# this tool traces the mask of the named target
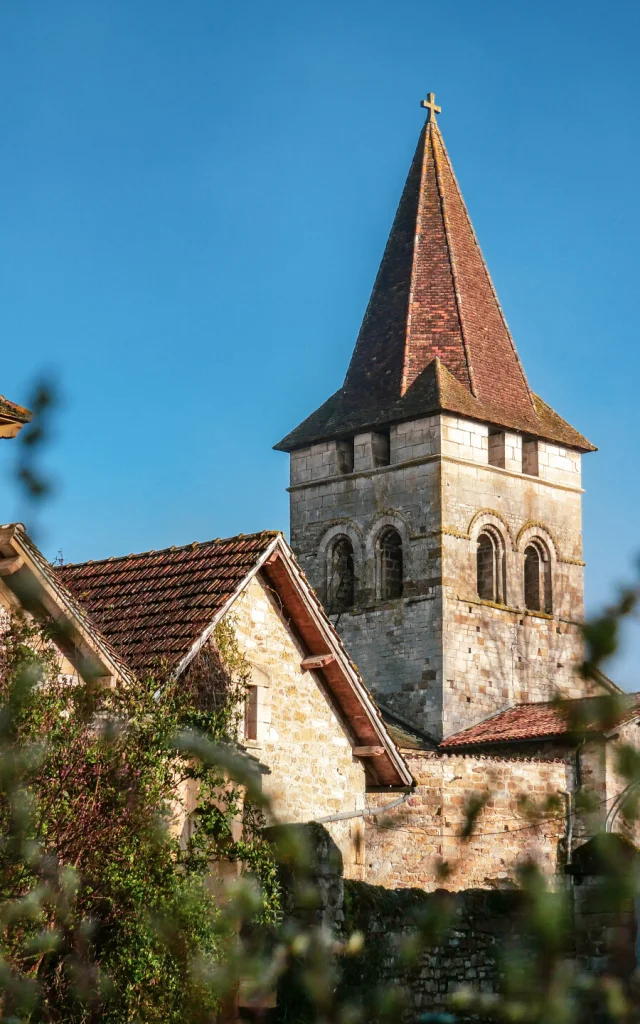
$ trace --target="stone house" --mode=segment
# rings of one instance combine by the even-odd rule
[[[363,813],[369,797],[386,805],[411,790],[414,781],[376,706],[280,533],[268,532],[75,565],[51,567],[17,523],[0,529],[0,610],[26,612],[42,621],[56,621],[61,671],[72,679],[106,678],[114,685],[129,685],[136,679],[160,670],[178,678],[187,672],[221,619],[230,622],[252,673],[239,740],[245,751],[259,762],[264,789],[271,799],[275,820],[287,824],[321,820],[341,851],[346,875],[363,875],[364,849]]]

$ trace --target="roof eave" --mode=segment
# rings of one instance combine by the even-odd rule
[[[575,734],[566,732],[550,733],[534,736],[527,736],[512,738],[470,741],[450,744],[444,741],[438,746],[438,751],[445,752],[460,752],[507,746],[542,743],[563,740],[570,742],[575,739]]]
[[[445,400],[425,408],[418,413],[415,409],[406,415],[373,415],[366,417],[355,427],[349,424],[343,424],[295,438],[302,424],[295,428],[280,441],[273,446],[273,450],[290,453],[318,444],[350,437],[356,434],[379,429],[386,429],[393,425],[410,421],[423,416],[437,415],[441,413],[463,416],[468,420],[525,434],[543,441],[586,454],[599,449],[572,427],[576,439],[570,442],[551,431],[537,430],[532,425],[526,426],[509,423],[494,410],[492,415],[482,415],[478,412],[462,411],[456,404]]]
[[[253,579],[261,572],[265,572],[271,584],[281,591],[282,585],[274,568],[276,561],[281,565],[299,601],[313,621],[315,628],[322,639],[326,652],[334,656],[330,667],[317,670],[322,673],[330,693],[335,694],[331,679],[333,666],[337,666],[345,682],[356,696],[369,728],[369,735],[362,735],[362,745],[371,745],[372,737],[385,753],[367,759],[382,776],[389,779],[387,786],[406,787],[414,786],[415,782],[400,753],[387,731],[379,711],[346,653],[338,636],[297,564],[290,548],[282,534],[277,534],[234,592],[176,666],[172,673],[176,678],[182,674]],[[342,708],[344,716],[355,733],[363,725],[358,721],[356,726]],[[296,623],[296,607],[290,607],[289,611],[296,626],[300,626],[300,614]],[[385,760],[387,766],[382,772],[375,762],[380,758]]]
[[[327,618],[314,592],[310,587],[297,563],[289,546],[283,537],[278,539],[277,558],[265,559],[265,569],[270,579],[275,580],[277,576],[276,561],[282,566],[325,646],[326,651],[332,655],[334,660],[327,666],[319,670],[323,676],[329,691],[341,708],[345,718],[364,745],[370,745],[373,739],[384,749],[384,753],[368,759],[386,786],[410,787],[415,785],[415,781],[399,751],[389,735],[379,710],[346,652],[337,633]],[[345,710],[336,691],[336,675],[338,671],[364,713],[355,721]],[[375,762],[385,761],[387,766],[383,771],[383,765]]]
[[[272,554],[282,535],[277,534],[253,566],[248,572],[225,603],[216,613],[209,624],[198,637],[172,671],[172,675],[177,678],[182,674],[210,638],[215,629],[236,601],[259,572],[265,562]]]
[[[56,578],[47,561],[39,550],[27,536],[21,524],[12,524],[0,528],[0,551],[6,556],[7,549],[20,560],[15,571],[3,577],[5,583],[24,608],[40,618],[45,615],[59,627],[61,641],[69,637],[79,654],[77,669],[81,676],[103,677],[130,682],[132,677],[127,668],[116,656],[86,613],[62,584]],[[73,664],[73,651],[70,659]]]

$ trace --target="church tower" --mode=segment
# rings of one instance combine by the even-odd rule
[[[581,454],[596,449],[531,391],[475,235],[437,123],[433,94],[428,94],[427,115],[343,386],[275,447],[290,453],[291,543],[306,574],[319,595],[364,678],[379,702],[437,739],[449,735],[515,703],[544,701],[559,693],[573,698],[585,692],[574,671],[581,658],[580,624],[583,614],[583,567],[581,547]]]

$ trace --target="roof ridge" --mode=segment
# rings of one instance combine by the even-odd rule
[[[433,138],[431,142],[433,154],[438,197],[447,244],[446,249],[454,287],[454,294],[463,349],[467,366],[471,393],[474,398],[478,398],[470,356],[468,343],[460,299],[460,294],[457,271],[455,266],[451,231],[447,213],[438,156]],[[429,121],[429,127],[436,125],[430,133],[431,137],[435,131],[440,142],[446,159],[459,192],[459,186],[455,177],[442,136],[435,121]],[[466,206],[463,200],[463,205],[466,212]],[[467,220],[470,222],[467,214]]]
[[[529,384],[526,373],[510,330],[483,252],[478,240],[473,224],[442,135],[436,123],[436,129],[439,141],[442,147],[443,154],[460,198],[466,221],[479,258],[483,268],[496,306],[509,340],[516,360],[520,369],[532,408],[536,412],[533,400],[532,390]],[[461,330],[466,352],[466,342],[464,338],[464,328],[461,317]],[[458,291],[456,286],[456,300],[458,300]],[[449,249],[451,252],[451,245],[449,241]]]
[[[80,562],[69,562],[53,568],[59,569],[77,568],[89,565],[96,565],[119,562],[125,560],[146,557],[150,555],[158,556],[171,552],[176,552],[198,547],[208,547],[225,544],[239,539],[250,540],[255,538],[284,536],[284,532],[280,530],[263,530],[248,534],[241,533],[224,538],[216,538],[204,541],[194,541],[179,545],[173,545],[160,549],[151,549],[140,552],[134,552],[118,556],[110,556],[99,559],[91,559]]]
[[[425,167],[429,122],[426,122],[420,138],[425,137],[420,162],[420,173],[419,177],[420,185],[418,192],[418,203],[416,213],[416,229],[414,233],[411,248],[412,256],[409,288],[407,296],[407,305],[400,386],[400,394],[404,395],[406,391],[407,369],[407,356],[410,338],[412,302],[415,290],[416,272],[416,253],[423,210],[423,204],[424,198],[422,185]]]

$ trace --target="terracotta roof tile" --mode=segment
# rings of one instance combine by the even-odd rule
[[[32,414],[28,409],[10,401],[0,394],[0,418],[7,419],[23,423],[31,422]]]
[[[618,694],[583,698],[574,700],[531,703],[516,705],[441,741],[440,749],[462,748],[494,744],[566,738],[575,734],[580,730],[593,733],[605,732],[640,715],[640,694]]]
[[[64,565],[56,569],[56,575],[88,612],[92,619],[126,664],[136,672],[150,671],[163,661],[172,669],[190,649],[206,627],[230,599],[278,536],[278,532],[266,531],[261,533],[199,543],[90,562]]]
[[[587,451],[594,447],[531,392],[478,243],[437,124],[430,120],[422,131],[342,389],[275,447],[288,451],[352,432],[447,410]]]

